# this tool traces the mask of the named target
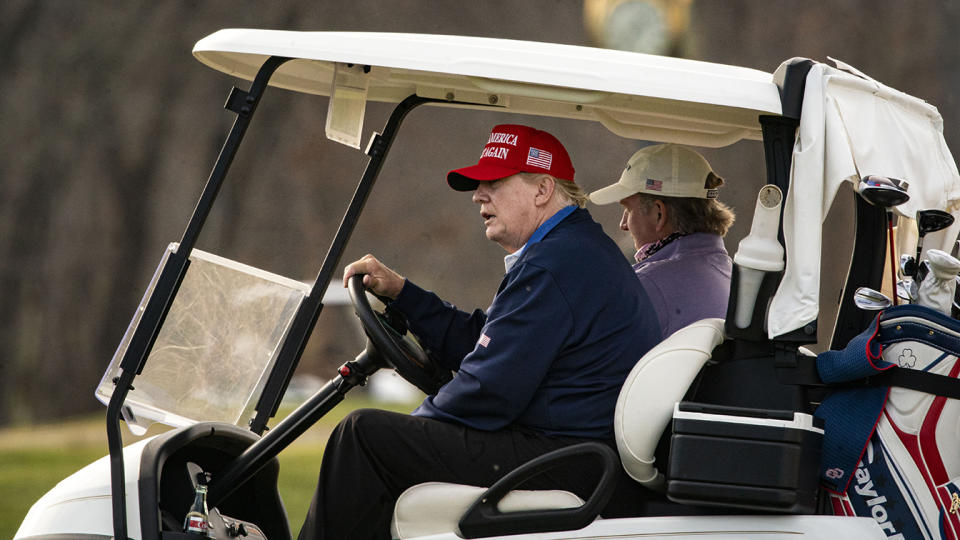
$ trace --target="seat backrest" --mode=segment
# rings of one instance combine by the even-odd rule
[[[643,356],[629,374],[619,395],[615,410],[614,429],[621,461],[626,471],[633,479],[651,489],[662,490],[664,478],[654,465],[654,452],[660,437],[671,420],[675,403],[681,400],[705,363],[711,358],[712,350],[724,340],[724,319],[712,318],[695,322],[675,332]]]

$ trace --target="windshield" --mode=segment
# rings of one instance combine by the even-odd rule
[[[141,435],[153,421],[176,427],[202,421],[216,421],[235,423],[248,418],[276,356],[278,349],[298,307],[311,288],[307,285],[195,249],[190,256],[191,263],[142,373],[125,401],[124,417],[133,432]],[[143,310],[143,301],[96,392],[97,399],[107,404],[113,392],[115,379],[120,373],[120,364]],[[164,254],[164,261],[178,246],[173,242]],[[156,283],[156,276],[145,294],[144,301],[150,296]]]

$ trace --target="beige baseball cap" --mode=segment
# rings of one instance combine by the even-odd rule
[[[699,153],[685,146],[674,144],[660,144],[643,148],[631,156],[618,182],[591,193],[589,197],[592,202],[599,205],[614,203],[638,193],[643,193],[666,197],[688,197],[708,199],[717,199],[719,189],[706,187],[708,176],[713,172],[709,164]]]

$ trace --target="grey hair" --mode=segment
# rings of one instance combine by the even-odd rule
[[[701,232],[725,236],[735,219],[735,214],[729,206],[715,199],[707,199],[687,197],[658,197],[643,193],[638,193],[639,201],[644,210],[648,210],[657,200],[661,201],[668,210],[667,214],[669,222],[673,229],[679,232],[687,234]],[[711,189],[716,188],[723,184],[723,180],[711,173],[708,177],[705,187]]]
[[[570,204],[574,204],[581,208],[585,207],[588,200],[588,194],[578,185],[571,181],[556,178],[550,175],[546,175],[554,179],[555,188],[554,196],[559,197],[562,201]],[[531,181],[545,173],[520,173],[526,180]]]

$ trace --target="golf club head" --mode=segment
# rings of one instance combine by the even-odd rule
[[[906,190],[906,183],[896,179],[873,175],[870,175],[863,178],[859,184],[857,190],[859,194],[865,200],[872,205],[888,209],[907,202],[910,198]]]
[[[917,263],[915,258],[906,254],[902,254],[900,258],[899,269],[901,277],[912,277],[916,275],[917,267]]]
[[[897,282],[897,289],[896,293],[898,298],[904,300],[908,303],[914,303],[915,299],[912,295],[911,288],[912,280],[904,280],[902,279]]]
[[[946,228],[953,224],[954,218],[951,214],[945,211],[936,209],[919,210],[916,217],[919,236],[922,237],[931,232],[935,232]]]
[[[854,300],[855,304],[858,308],[870,311],[875,311],[884,309],[892,305],[892,301],[882,293],[873,289],[866,287],[860,287],[855,291]]]
[[[914,281],[918,284],[924,280],[930,271],[930,266],[929,261],[925,260],[919,263]]]
[[[916,256],[916,261],[920,260],[924,238],[927,233],[941,230],[950,226],[954,221],[954,217],[947,212],[936,209],[919,210],[916,215],[916,219],[918,230],[918,238]]]

